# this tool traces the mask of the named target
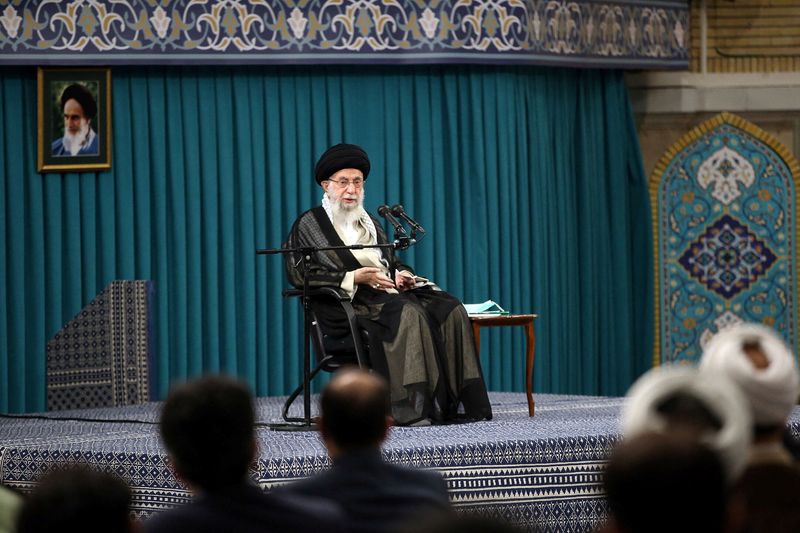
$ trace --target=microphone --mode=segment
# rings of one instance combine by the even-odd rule
[[[378,214],[384,218],[393,226],[395,233],[404,235],[407,235],[405,230],[401,223],[392,215],[391,210],[388,205],[382,205],[377,209]]]
[[[401,223],[392,215],[391,210],[388,205],[381,205],[378,209],[378,214],[384,218],[393,226],[395,234],[395,239],[394,243],[395,249],[405,250],[417,242],[416,241],[415,237],[409,237]],[[392,268],[392,277],[394,277],[394,273]]]
[[[398,203],[391,208],[391,212],[395,217],[399,217],[406,221],[410,226],[414,232],[420,232],[425,233],[424,228],[419,224],[405,212],[403,206]]]

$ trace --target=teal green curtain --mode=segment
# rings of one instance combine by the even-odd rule
[[[428,236],[404,255],[410,265],[468,303],[492,299],[513,312],[538,312],[534,391],[618,395],[649,365],[652,333],[650,221],[646,185],[626,89],[620,72],[477,66],[421,66],[413,67],[277,67],[113,69],[113,160],[110,172],[43,174],[36,173],[36,85],[34,69],[4,69],[0,81],[0,210],[0,289],[0,411],[27,411],[44,409],[46,341],[113,279],[150,279],[155,281],[155,396],[163,397],[171,382],[210,372],[224,372],[245,378],[259,395],[284,394],[298,383],[301,365],[299,304],[281,299],[286,282],[278,257],[254,255],[257,248],[279,247],[296,215],[320,202],[321,191],[311,179],[314,160],[328,145],[343,141],[363,145],[374,165],[366,187],[366,206],[401,203],[428,229]],[[524,390],[524,340],[521,328],[484,329],[482,362],[490,390]]]

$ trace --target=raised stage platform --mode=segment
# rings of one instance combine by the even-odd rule
[[[611,446],[618,438],[618,417],[624,399],[536,394],[536,417],[529,417],[524,393],[489,393],[496,418],[488,422],[420,428],[394,428],[383,452],[389,461],[440,471],[446,479],[454,506],[505,519],[532,531],[565,532],[591,532],[606,515],[606,506],[600,487],[602,468]],[[78,462],[113,471],[128,481],[134,492],[134,511],[142,517],[188,500],[189,494],[173,477],[158,437],[157,421],[160,404],[152,403],[137,406],[47,413],[41,418],[0,418],[0,482],[27,491],[53,462]],[[266,489],[309,475],[328,466],[328,458],[315,432],[275,432],[261,426],[258,430],[260,457],[253,477]],[[278,420],[283,398],[261,398],[257,400],[257,417],[261,425]]]

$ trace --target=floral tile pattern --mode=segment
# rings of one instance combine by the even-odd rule
[[[797,188],[800,172],[797,162],[788,150],[758,127],[732,114],[722,113],[692,130],[668,150],[657,166],[650,183],[654,222],[656,306],[657,327],[655,332],[654,363],[696,363],[709,339],[719,330],[742,321],[761,323],[777,330],[791,346],[797,347],[798,311],[797,255],[798,251]]]
[[[623,68],[687,68],[689,55],[689,6],[685,0],[652,1],[564,0],[247,0],[75,0],[60,2],[49,0],[0,0],[0,64],[83,64],[306,63],[471,63],[553,64]]]

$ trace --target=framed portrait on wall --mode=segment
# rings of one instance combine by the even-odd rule
[[[111,72],[109,68],[40,68],[38,70],[38,149],[37,168],[38,172],[84,171],[109,169],[111,164]]]

